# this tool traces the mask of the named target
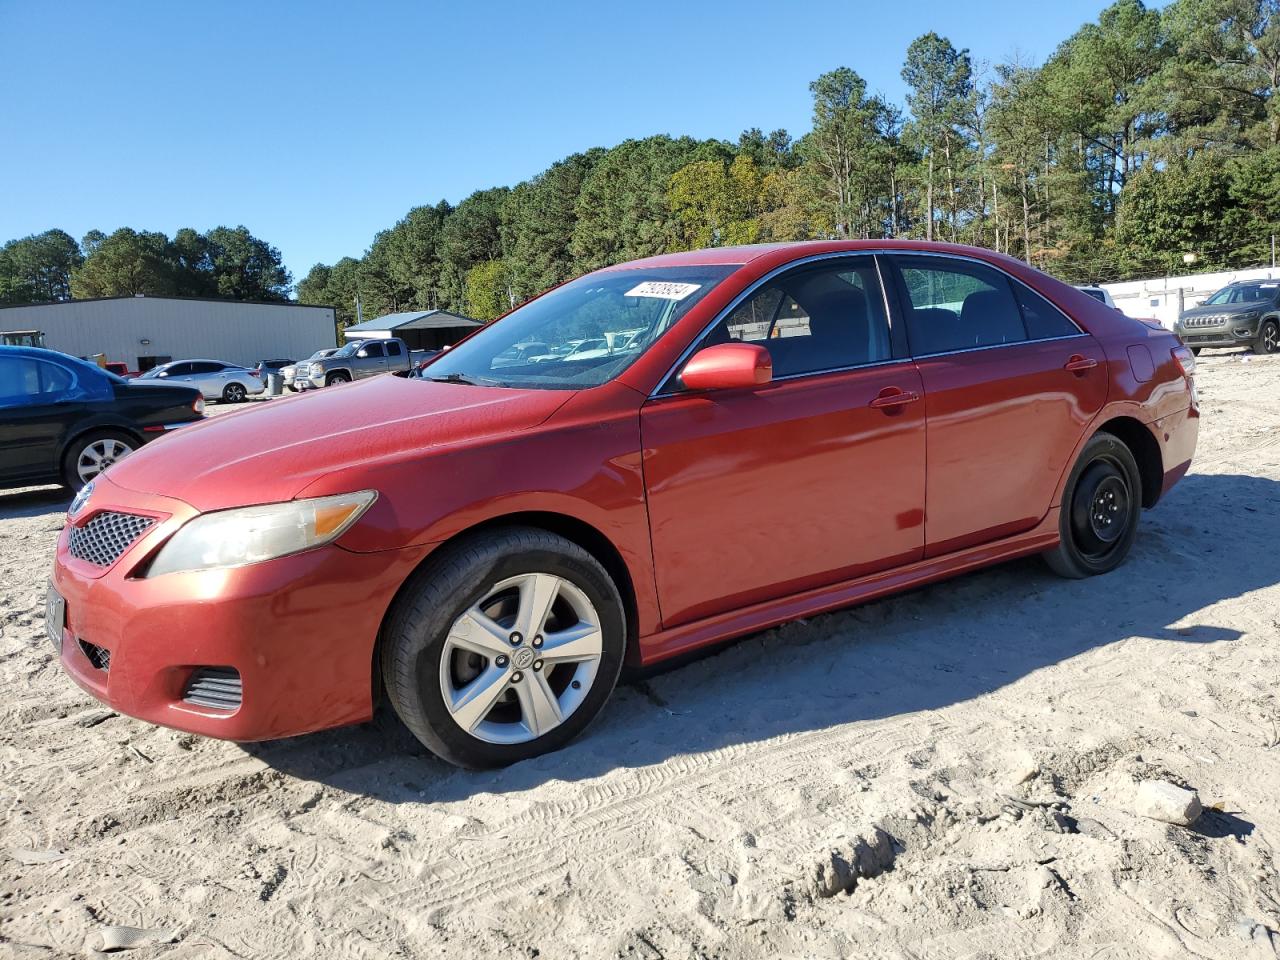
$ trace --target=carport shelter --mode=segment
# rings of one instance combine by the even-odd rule
[[[482,322],[444,310],[394,313],[348,327],[342,332],[348,341],[361,339],[398,337],[405,341],[411,350],[439,350],[460,340],[478,327],[483,326]]]

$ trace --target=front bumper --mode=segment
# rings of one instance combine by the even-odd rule
[[[144,564],[161,544],[197,512],[183,501],[127,491],[100,477],[88,508],[76,522],[79,526],[105,510],[151,516],[156,523],[105,569],[72,556],[68,549],[69,527],[60,535],[51,583],[65,601],[60,657],[62,667],[79,686],[119,712],[154,723],[209,736],[242,741],[280,738],[369,719],[372,712],[373,649],[382,619],[398,587],[426,552],[426,547],[362,555],[331,545],[241,568],[172,574],[150,579],[141,576]],[[242,700],[231,709],[190,702],[192,679],[210,668],[233,669],[241,679]]]
[[[1215,327],[1186,326],[1181,322],[1175,324],[1174,331],[1186,345],[1194,347],[1229,347],[1246,345],[1257,337],[1261,320],[1255,318],[1251,320],[1230,321]]]

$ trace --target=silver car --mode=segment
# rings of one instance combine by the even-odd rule
[[[233,403],[245,401],[248,397],[261,394],[264,389],[263,383],[245,367],[214,360],[186,360],[167,363],[148,370],[133,381],[140,384],[157,383],[189,385],[200,389],[206,400],[220,400]]]

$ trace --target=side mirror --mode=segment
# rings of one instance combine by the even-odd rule
[[[768,383],[772,378],[772,360],[768,350],[756,344],[742,343],[723,343],[704,348],[693,355],[681,372],[680,379],[685,388],[692,390],[710,390],[749,387]]]
[[[159,378],[164,378],[170,375],[168,371],[162,371],[156,375]]]
[[[368,358],[368,352],[364,349],[360,349],[356,355],[360,358]]]

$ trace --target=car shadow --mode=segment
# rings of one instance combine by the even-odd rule
[[[27,518],[49,513],[52,509],[70,504],[72,494],[65,486],[40,486],[0,491],[0,519]]]
[[[1127,564],[1107,577],[1072,582],[1054,577],[1036,557],[1018,560],[885,599],[752,635],[679,667],[651,672],[621,684],[602,716],[584,735],[560,751],[496,771],[460,771],[430,756],[384,706],[373,723],[245,748],[282,772],[391,802],[460,799],[477,792],[521,791],[553,779],[580,781],[620,768],[657,764],[671,757],[940,708],[988,694],[1034,672],[1129,637],[1207,645],[1233,642],[1241,634],[1210,608],[1220,601],[1280,583],[1280,482],[1252,476],[1191,474],[1155,510],[1144,513],[1141,533]]]

